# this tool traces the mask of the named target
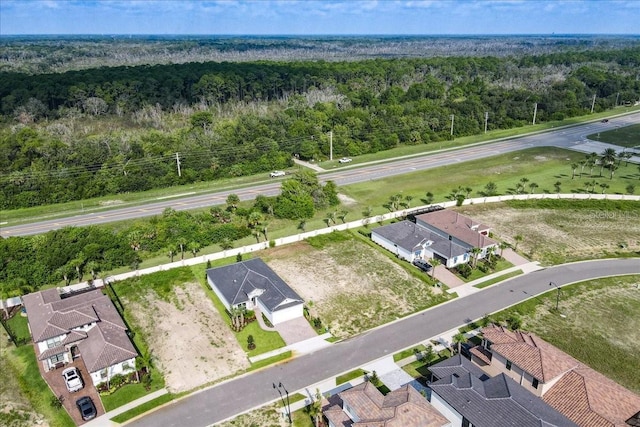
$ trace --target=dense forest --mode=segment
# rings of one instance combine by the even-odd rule
[[[575,51],[513,58],[467,57],[416,59],[381,59],[341,62],[283,62],[195,63],[129,67],[107,67],[53,74],[3,73],[0,82],[0,209],[12,209],[235,176],[253,174],[290,166],[293,153],[304,159],[323,159],[329,155],[328,131],[332,131],[335,156],[354,156],[393,148],[403,144],[423,144],[482,132],[487,112],[489,129],[511,128],[531,123],[535,103],[538,123],[589,113],[595,96],[595,112],[636,101],[640,95],[640,47],[615,50]],[[453,137],[450,131],[451,116],[456,117]]]

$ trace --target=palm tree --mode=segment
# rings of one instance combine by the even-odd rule
[[[514,239],[516,243],[514,249],[514,251],[517,251],[518,245],[519,243],[523,241],[523,236],[518,234],[519,235],[514,236]]]
[[[563,184],[559,181],[556,181],[554,184],[554,186],[556,193],[560,193],[561,191],[561,184]]]
[[[314,419],[315,427],[319,427],[319,420],[322,413],[322,396],[319,389],[316,387],[316,392],[313,397],[313,401],[308,407],[309,416]]]
[[[345,223],[345,219],[349,211],[343,210],[339,212],[337,216],[341,220],[343,224]],[[411,196],[406,196],[409,197]]]
[[[226,199],[226,203],[229,209],[233,212],[237,209],[238,204],[240,203],[240,199],[238,195],[233,193],[232,193],[228,195]]]
[[[305,232],[306,226],[306,219],[305,221],[304,219],[300,221],[297,228],[303,232]]]
[[[497,186],[494,182],[490,182],[485,185],[485,195],[488,197],[495,196],[497,191]]]
[[[500,251],[500,258],[501,256],[502,258],[504,249],[506,249],[510,247],[510,244],[506,242],[502,241],[499,245]]]
[[[520,179],[519,184],[519,193],[523,193],[526,186],[526,185],[529,181],[529,179],[525,177],[524,177]]]
[[[457,344],[457,353],[460,354],[461,350],[461,344],[467,342],[466,337],[461,332],[458,333],[452,337],[452,342],[456,344]]]
[[[436,280],[435,279],[435,273],[436,269],[441,263],[438,259],[434,257],[429,261],[432,266],[431,275],[432,279]]]
[[[481,249],[477,247],[473,247],[470,251],[471,255],[472,253],[473,263],[473,267],[475,268],[477,264],[478,257],[479,255],[482,251]]]
[[[168,257],[170,258],[170,262],[172,263],[174,262],[174,258],[176,253],[176,249],[174,245],[169,245],[167,249],[168,249]]]
[[[195,241],[193,241],[189,243],[188,247],[194,258],[195,258],[198,252],[200,251],[201,247],[199,243]]]
[[[269,224],[265,222],[266,223],[262,224],[262,232],[264,236],[266,242],[267,240],[268,242],[268,230]]]
[[[610,187],[609,186],[609,185],[605,183],[602,183],[598,185],[602,188],[602,194],[605,194],[605,190]]]
[[[619,167],[612,163],[612,164],[609,165],[610,173],[610,180],[612,180],[614,175],[615,170]]]
[[[470,187],[465,187],[466,198],[468,199],[469,198],[471,193],[474,190]]]
[[[574,179],[575,177],[576,171],[579,166],[579,164],[575,162],[573,163],[571,163],[572,175],[571,179]]]
[[[596,165],[598,156],[597,153],[593,152],[589,154],[588,153],[587,158],[588,164],[590,168],[590,175],[592,178],[593,174],[593,169],[595,166]]]
[[[604,167],[607,167],[614,163],[616,158],[616,151],[612,148],[606,148],[601,154],[601,161],[600,176],[602,176],[602,172]]]
[[[94,260],[90,260],[85,266],[85,268],[89,271],[91,275],[94,280],[98,278],[99,274],[100,270],[101,272],[100,266],[98,262]]]
[[[186,248],[187,242],[187,240],[183,237],[179,237],[176,242],[180,250],[181,254],[181,258],[183,261],[184,257],[184,253]]]
[[[428,205],[433,203],[434,197],[433,193],[429,192],[427,192],[425,196],[425,199],[423,199],[423,202]]]
[[[533,182],[529,184],[530,192],[530,194],[533,194],[534,190],[538,187],[538,184],[534,182]]]

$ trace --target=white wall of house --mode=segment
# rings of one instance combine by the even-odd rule
[[[397,256],[402,259],[412,262],[415,258],[413,252],[402,248],[397,246],[397,245],[376,233],[373,230],[371,237],[373,241]]]
[[[303,304],[301,303],[284,309],[271,312],[263,305],[259,298],[257,300],[257,304],[260,310],[274,326],[286,321],[298,318],[303,316]]]
[[[461,414],[460,414],[444,400],[435,392],[432,389],[430,404],[446,418],[450,421],[452,427],[461,427],[463,418]]]
[[[133,358],[128,360],[115,364],[107,368],[94,372],[90,373],[93,384],[97,386],[99,384],[107,381],[115,375],[124,374],[135,371],[135,358]]]
[[[208,276],[207,280],[210,286],[213,290],[214,292],[226,308],[229,310],[231,309],[230,303],[228,302],[224,296],[218,289]]]
[[[510,377],[521,385],[533,394],[541,397],[547,391],[562,377],[562,374],[551,380],[545,383],[540,382],[536,389],[533,385],[534,381],[534,377],[516,365],[512,363],[510,371],[506,369],[507,359],[502,356],[502,355],[492,352],[491,366],[496,368],[500,372]]]
[[[353,422],[359,422],[360,418],[350,406],[343,399],[343,410],[349,417]]]

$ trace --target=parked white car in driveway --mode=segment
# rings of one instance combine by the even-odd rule
[[[65,381],[66,386],[69,392],[74,392],[80,390],[84,387],[82,380],[78,371],[75,367],[65,369],[62,373],[62,375]]]
[[[344,157],[340,159],[339,158],[339,163],[347,163],[352,162],[352,158]]]
[[[286,175],[284,171],[274,171],[270,173],[270,177],[272,178],[285,176]]]

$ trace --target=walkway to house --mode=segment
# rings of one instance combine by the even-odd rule
[[[276,331],[276,328],[273,326],[267,326],[265,322],[262,314],[259,308],[256,306],[253,311],[254,311],[256,318],[256,319],[258,323],[261,328],[262,329],[266,331]]]

